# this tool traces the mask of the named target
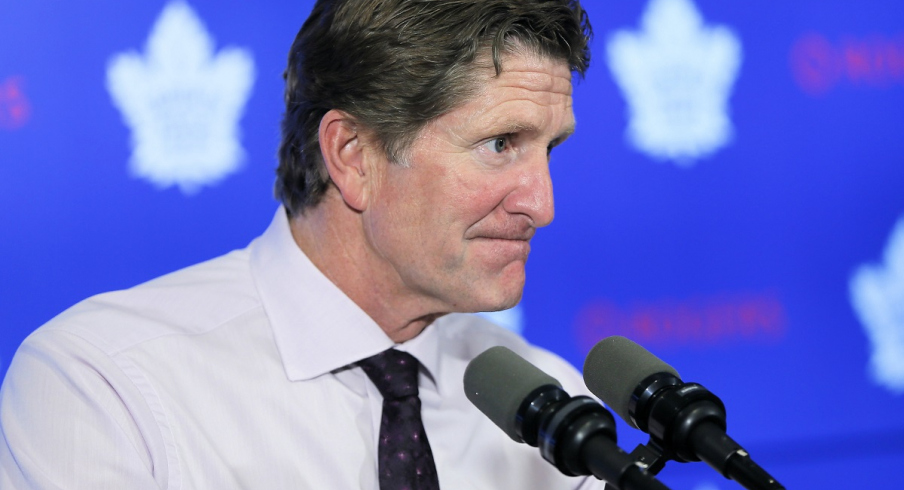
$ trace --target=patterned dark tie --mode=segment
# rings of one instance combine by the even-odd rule
[[[360,365],[382,394],[383,402],[378,452],[380,490],[439,490],[439,485],[433,457],[421,418],[421,404],[418,395],[418,360],[409,354],[392,348],[372,357],[359,361]]]

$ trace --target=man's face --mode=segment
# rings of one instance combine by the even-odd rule
[[[574,131],[570,71],[565,63],[536,56],[512,55],[503,58],[503,71],[497,78],[492,67],[476,71],[480,90],[471,100],[428,124],[408,151],[404,166],[382,161],[372,169],[376,174],[371,203],[363,214],[369,245],[385,265],[387,293],[400,293],[436,311],[490,311],[512,307],[520,300],[525,280],[525,265],[530,249],[529,241],[537,228],[550,224],[554,214],[553,194],[548,165],[550,150]]]

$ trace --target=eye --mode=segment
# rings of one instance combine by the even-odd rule
[[[508,148],[509,144],[509,138],[506,136],[500,136],[486,142],[484,146],[496,153],[502,153]]]

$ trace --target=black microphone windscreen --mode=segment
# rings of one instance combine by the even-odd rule
[[[474,358],[467,366],[464,377],[464,388],[468,399],[482,412],[515,441],[523,442],[517,432],[515,423],[518,411],[524,400],[536,389],[547,385],[562,386],[559,382],[513,352],[506,347],[498,346],[491,348]]]
[[[629,404],[633,391],[644,379],[653,374],[664,372],[670,373],[679,378],[677,371],[641,346],[625,337],[611,335],[597,343],[587,356],[583,370],[584,381],[588,388],[632,427],[637,428],[629,414]]]

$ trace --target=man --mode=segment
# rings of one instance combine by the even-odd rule
[[[0,488],[47,489],[407,488],[603,488],[598,480],[566,477],[541,459],[538,450],[512,441],[466,401],[461,380],[468,361],[492,345],[506,345],[563,382],[571,393],[583,391],[579,375],[564,361],[477,317],[449,313],[501,310],[520,300],[532,235],[553,220],[553,196],[548,166],[550,152],[574,131],[570,79],[587,68],[589,25],[577,1],[469,0],[318,1],[290,51],[277,192],[283,203],[267,231],[247,248],[127,290],[96,296],[71,308],[32,334],[18,351],[0,393]],[[380,373],[387,355],[414,369],[416,395],[404,394],[405,408],[383,384],[394,375]],[[393,423],[410,424],[414,449],[396,449]]]

